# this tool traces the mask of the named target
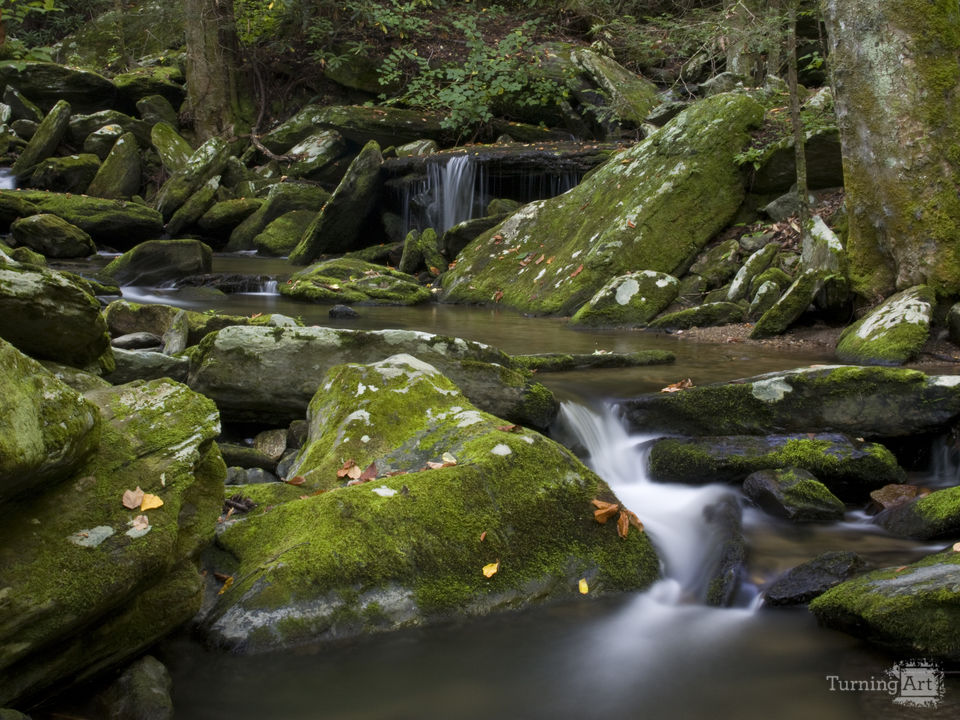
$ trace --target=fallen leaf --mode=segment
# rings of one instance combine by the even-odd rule
[[[547,264],[551,264],[555,258],[555,256],[550,256],[546,261]]]
[[[347,477],[353,480],[358,480],[362,476],[363,472],[358,465],[354,465],[346,471]]]
[[[448,463],[452,466],[457,465],[457,460],[452,454],[448,452],[444,452],[441,457],[441,458],[444,463]]]
[[[639,519],[636,514],[629,510],[624,508],[622,512],[626,514],[629,520],[629,524],[635,527],[638,531],[642,533],[644,529],[643,523]]]
[[[483,575],[487,578],[491,578],[495,574],[498,572],[500,563],[498,559],[498,561],[483,566],[482,571]]]
[[[570,278],[574,278],[580,274],[583,270],[584,269],[584,265],[582,264],[578,266],[578,267],[572,274],[571,272]]]
[[[628,220],[626,224],[627,224],[628,227],[632,229],[636,228],[636,224],[632,221]]]
[[[144,496],[143,490],[139,486],[134,490],[126,490],[123,494],[122,499],[122,503],[124,507],[131,510],[139,508]]]
[[[213,574],[215,578],[221,582],[221,583],[226,581],[231,577],[229,574],[217,572],[215,571]]]
[[[586,578],[581,578],[578,584],[578,588],[580,593],[585,595],[589,593],[589,587]]]
[[[259,312],[254,314],[253,313],[250,317],[251,319],[255,319],[261,317],[262,317],[263,314]]]
[[[958,552],[960,552],[960,542],[956,543],[952,546],[953,551]]]
[[[149,519],[144,515],[138,515],[129,523],[133,530],[144,530],[150,527]]]
[[[362,482],[366,482],[373,479],[377,478],[377,470],[375,462],[371,462],[371,463],[361,474],[358,479]]]
[[[161,507],[164,504],[162,499],[155,495],[147,493],[143,497],[140,507],[140,511],[144,511]]]
[[[598,509],[594,511],[594,517],[597,522],[601,524],[605,524],[607,520],[619,510],[619,505],[615,503],[611,503],[599,500],[600,499],[593,499],[592,504]]]
[[[229,576],[224,582],[222,586],[218,592],[218,596],[224,594],[232,585],[234,581],[233,576]]]
[[[350,469],[356,466],[356,462],[353,459],[347,460],[337,472],[337,477],[342,478],[347,476]]]
[[[504,294],[505,293],[501,290],[497,290],[493,296],[493,300],[496,302],[500,302]]]
[[[534,264],[537,265],[541,264],[545,259],[545,255],[541,254],[537,259]]]
[[[505,425],[499,426],[495,429],[505,432],[509,432],[513,433],[521,431],[521,427],[515,424],[511,424],[509,425]]]
[[[630,524],[629,518],[627,514],[624,510],[620,510],[617,522],[617,530],[618,534],[622,539],[626,539],[628,536]]]
[[[438,268],[434,266],[429,266],[428,271],[431,275],[435,277],[440,276],[441,272]]]
[[[479,541],[482,542],[484,541],[487,535],[487,531],[483,531],[480,536]],[[960,545],[960,543],[957,544]]]
[[[693,387],[693,381],[689,378],[685,379],[669,385],[661,389],[660,392],[665,392],[669,393],[681,391],[681,390]]]
[[[305,478],[299,475],[285,481],[287,484],[295,486],[303,485],[305,482]]]

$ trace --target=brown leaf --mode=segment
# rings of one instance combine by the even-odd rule
[[[626,539],[628,535],[630,523],[628,516],[624,510],[620,510],[617,522],[617,530],[618,534],[622,539]]]
[[[668,393],[677,392],[688,388],[693,387],[693,381],[689,378],[685,379],[669,385],[661,389],[660,392],[664,392]]]
[[[431,275],[435,277],[440,276],[441,272],[438,268],[434,266],[429,266],[428,271]]]
[[[347,476],[352,480],[358,480],[362,476],[363,472],[358,465],[354,465],[347,470]]]
[[[122,496],[122,503],[125,508],[133,510],[139,508],[144,496],[144,491],[139,486],[134,490],[126,490]]]
[[[487,535],[487,531],[483,531],[480,536],[479,541],[482,542],[484,541]],[[957,544],[960,545],[960,543]]]
[[[375,462],[371,462],[371,463],[361,474],[358,479],[362,482],[366,482],[376,478],[377,476],[377,468]]]
[[[537,259],[534,264],[537,265],[541,264],[545,260],[546,256],[542,254],[537,258]]]
[[[509,432],[513,433],[520,432],[522,428],[516,424],[509,424],[511,425],[505,425],[497,426],[496,429],[504,432]]]
[[[299,486],[305,484],[305,478],[299,475],[285,481],[288,485]]]
[[[584,269],[584,265],[582,264],[578,266],[578,267],[572,274],[571,272],[570,278],[574,278],[580,274],[583,270]]]
[[[644,529],[643,523],[639,519],[636,514],[629,510],[625,509],[623,511],[627,515],[630,525],[634,526],[638,531],[642,533]]]
[[[227,580],[231,577],[229,574],[217,572],[215,571],[213,574],[215,578],[221,582],[225,582]]]
[[[627,226],[632,229],[636,228],[636,224],[633,221],[627,220]]]
[[[350,469],[356,466],[356,462],[352,459],[346,461],[343,465],[337,472],[337,477],[342,478],[347,476]]]
[[[150,526],[149,519],[144,515],[138,515],[129,523],[133,530],[147,530]]]
[[[504,293],[502,290],[497,290],[493,296],[494,301],[499,303],[503,297]]]
[[[555,256],[550,256],[546,261],[547,264],[552,264],[555,258]]]
[[[599,500],[600,499],[594,499],[590,502],[599,509],[594,511],[594,518],[598,523],[603,524],[619,510],[619,505],[615,503],[611,503]]]

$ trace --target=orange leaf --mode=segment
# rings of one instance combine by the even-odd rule
[[[693,383],[692,379],[688,378],[662,388],[660,392],[665,392],[670,393],[693,387]]]
[[[480,537],[479,541],[482,542],[485,540],[487,533],[486,531],[483,531],[480,536]]]
[[[352,480],[359,480],[363,473],[361,469],[358,465],[354,465],[347,470],[347,476]]]
[[[544,262],[546,256],[542,254],[537,258],[536,262],[535,260],[535,265],[538,265]]]
[[[626,514],[629,520],[629,524],[633,526],[640,532],[644,532],[644,527],[642,523],[639,519],[636,514],[629,510],[624,508],[622,512]]]
[[[429,266],[428,271],[431,275],[435,277],[440,276],[441,272],[438,268],[434,266]]]
[[[620,510],[617,522],[617,530],[618,534],[622,539],[626,539],[628,536],[630,524],[629,516],[627,514],[624,510]]]
[[[299,475],[285,481],[287,484],[295,486],[303,485],[305,482],[305,478]]]
[[[597,522],[601,524],[605,524],[607,520],[619,510],[619,505],[615,503],[611,503],[599,500],[600,499],[593,499],[592,504],[599,509],[594,511],[594,517]]]
[[[498,425],[496,429],[504,432],[508,432],[515,433],[521,430],[520,426],[513,424],[505,425],[499,426]]]
[[[144,496],[143,490],[139,486],[134,490],[126,490],[122,496],[122,503],[125,508],[133,510],[139,508]]]
[[[141,512],[144,511],[160,507],[164,504],[162,499],[155,495],[147,493],[143,497],[140,507]]]
[[[555,258],[555,256],[550,256],[546,261],[547,264],[551,264]]]
[[[257,312],[259,313],[252,314],[250,317],[251,319],[255,319],[260,317],[264,314]]]
[[[584,268],[584,264],[582,264],[578,266],[578,267],[572,274],[571,272],[570,278],[574,278],[582,272]]]
[[[483,574],[486,578],[490,578],[498,572],[500,563],[498,559],[498,561],[483,566],[482,571]]]
[[[628,227],[632,229],[636,228],[636,224],[632,221],[628,220],[626,224],[627,224]]]
[[[349,471],[352,467],[356,466],[356,462],[351,459],[344,463],[342,467],[337,471],[337,477],[342,478],[347,476]]]

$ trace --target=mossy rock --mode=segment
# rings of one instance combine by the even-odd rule
[[[141,182],[141,160],[135,137],[132,133],[124,133],[115,143],[87,189],[88,194],[100,197],[118,199],[129,199],[139,193]]]
[[[66,102],[78,112],[90,112],[112,107],[116,97],[116,88],[110,80],[92,71],[46,62],[16,61],[0,62],[0,84],[12,86],[43,108],[48,110],[60,102]]]
[[[804,145],[807,174],[808,187],[812,189],[839,187],[843,185],[843,174],[841,144],[838,130],[835,125],[807,130]],[[782,193],[787,191],[797,182],[795,149],[792,136],[774,143],[766,149],[762,158],[757,161],[761,167],[751,171],[751,187],[755,193]]]
[[[844,516],[845,506],[833,493],[810,472],[798,468],[788,467],[783,469],[763,470],[752,473],[744,480],[743,488],[745,495],[767,513],[778,517],[782,517],[797,523],[828,523],[842,520]]]
[[[193,559],[211,539],[221,504],[225,469],[213,439],[220,432],[218,416],[212,403],[171,380],[162,380],[88,392],[87,398],[101,409],[102,437],[97,453],[73,474],[73,479],[8,509],[0,534],[0,573],[5,591],[5,623],[0,633],[0,705],[27,699],[136,657],[147,645],[182,624],[199,609],[201,597],[199,577]],[[125,491],[138,487],[161,498],[163,506],[147,511],[126,509],[121,501]],[[149,526],[138,530],[131,522],[138,514],[145,514]]]
[[[272,256],[284,256],[289,254],[298,244],[304,232],[316,215],[316,211],[308,210],[294,210],[275,219],[259,234],[255,237],[253,242],[258,254]]]
[[[251,215],[265,202],[261,198],[235,198],[216,202],[201,216],[197,223],[199,228],[205,232],[217,235],[223,235],[231,231]]]
[[[960,660],[960,589],[956,583],[960,569],[960,553],[949,549],[906,566],[878,570],[847,581],[829,590],[810,603],[810,609],[822,625],[847,632],[895,653],[910,657],[920,656],[955,662]]]
[[[194,226],[215,201],[216,196],[221,186],[221,176],[217,175],[211,178],[193,193],[173,214],[165,226],[168,235],[177,235]]]
[[[155,94],[140,97],[136,102],[136,108],[142,120],[151,127],[160,122],[165,122],[175,128],[178,123],[178,114],[172,103],[163,95]]]
[[[416,140],[402,145],[396,148],[396,156],[400,158],[411,157],[422,157],[436,153],[439,149],[438,145],[436,141],[427,139],[428,140]]]
[[[840,361],[862,364],[901,365],[916,357],[928,339],[931,320],[936,304],[935,294],[931,287],[922,285],[907,289],[893,295],[859,321],[848,327],[838,339],[836,353]]]
[[[761,317],[775,305],[781,296],[781,288],[777,283],[772,281],[764,281],[758,288],[751,302],[747,312],[747,318],[751,320],[755,321]]]
[[[732,279],[739,269],[740,245],[737,240],[732,239],[713,246],[701,252],[688,271],[702,277],[706,284],[706,289],[712,289],[720,287]]]
[[[742,322],[745,314],[745,308],[736,303],[721,301],[719,302],[706,302],[695,307],[662,315],[658,317],[649,323],[649,328],[665,330],[687,329],[693,327],[707,327]]]
[[[85,193],[100,169],[100,160],[95,154],[81,154],[48,158],[36,165],[29,179],[29,186],[58,192],[73,193]]]
[[[116,110],[103,110],[89,114],[74,114],[70,119],[68,136],[71,143],[78,145],[83,144],[91,134],[108,125],[119,125],[125,133],[133,133],[139,144],[145,147],[149,145],[150,137],[150,127],[143,121]]]
[[[177,173],[185,167],[193,154],[193,149],[190,145],[177,131],[173,125],[166,122],[159,122],[153,125],[150,135],[151,144],[158,154],[165,169],[170,173]]]
[[[769,243],[750,255],[737,272],[729,287],[726,299],[730,302],[735,302],[747,297],[754,278],[769,268],[774,261],[780,249],[779,244],[775,243]]]
[[[393,269],[354,259],[342,258],[319,262],[293,274],[287,283],[280,287],[280,293],[285,296],[313,302],[350,304],[358,303],[404,305],[413,305],[428,302],[433,298],[430,291],[418,283],[414,277]]]
[[[590,369],[637,367],[653,365],[668,364],[675,362],[675,356],[671,351],[645,350],[630,353],[608,352],[599,352],[588,354],[545,353],[541,354],[513,355],[512,360],[515,365],[540,373]]]
[[[855,552],[847,551],[828,551],[802,564],[791,569],[764,588],[763,597],[764,605],[775,606],[795,605],[806,603],[844,581],[864,572],[868,566],[866,560]]]
[[[345,175],[330,198],[323,206],[303,235],[299,244],[290,255],[290,262],[302,265],[310,263],[324,253],[343,252],[359,249],[362,237],[360,231],[378,199],[381,187],[380,168],[382,161],[379,144],[371,141],[361,151],[351,163]]]
[[[328,165],[342,156],[346,149],[346,144],[342,136],[334,130],[322,130],[303,139],[288,150],[286,154],[297,159],[289,164],[286,174],[291,177],[312,179],[316,177],[326,169]]]
[[[99,302],[87,289],[65,275],[51,270],[27,268],[0,253],[0,336],[23,352],[34,357],[53,360],[78,367],[99,365],[105,369],[112,368],[113,361],[105,322],[101,316]]]
[[[173,105],[179,107],[184,100],[186,94],[183,84],[185,80],[183,72],[176,65],[170,66],[157,66],[139,67],[128,72],[115,75],[112,79],[122,101],[132,108],[142,98],[153,95],[158,95],[163,97]]]
[[[105,378],[111,383],[118,385],[135,381],[142,381],[166,378],[180,382],[186,382],[189,371],[189,359],[181,356],[173,356],[160,352],[144,350],[130,350],[114,347],[113,351],[115,363],[115,368],[112,372],[105,374]]]
[[[894,535],[926,540],[951,538],[960,534],[960,486],[935,491],[910,502],[894,505],[876,516],[875,522]]]
[[[83,148],[84,152],[96,155],[102,161],[106,159],[118,139],[126,133],[121,125],[117,124],[108,124],[90,133],[83,141]]]
[[[804,233],[801,251],[801,266],[806,269],[818,270],[826,273],[843,274],[847,273],[847,263],[846,254],[842,243],[834,231],[818,216],[814,216],[810,223],[808,232]]]
[[[281,182],[273,185],[259,207],[238,225],[231,233],[227,247],[227,251],[253,250],[255,237],[263,232],[272,221],[290,212],[297,210],[308,210],[316,214],[330,198],[329,192],[312,184],[297,182]]]
[[[228,327],[206,337],[191,355],[190,386],[216,401],[224,416],[232,420],[285,424],[303,417],[309,402],[325,373],[334,365],[352,361],[375,362],[397,353],[409,353],[442,369],[478,407],[508,420],[538,428],[546,428],[555,418],[559,405],[551,392],[531,379],[531,372],[511,368],[511,358],[495,348],[463,339],[405,330],[360,331],[318,327],[296,328]]]
[[[97,694],[97,705],[106,709],[108,715],[115,717],[146,717],[155,720],[171,720],[175,714],[171,695],[173,685],[171,676],[165,665],[151,655],[147,655],[135,661],[105,690]]]
[[[485,232],[497,225],[505,219],[506,214],[490,215],[463,221],[451,227],[444,232],[440,240],[440,246],[445,257],[453,260],[471,242]]]
[[[32,171],[38,163],[53,155],[66,134],[72,110],[68,102],[61,100],[48,113],[11,168],[11,172],[16,176],[21,177]]]
[[[593,85],[600,89],[604,97],[603,110],[612,114],[612,121],[621,128],[626,129],[640,127],[652,109],[659,104],[658,90],[654,84],[642,77],[631,72],[611,58],[600,54],[587,48],[578,48],[571,53],[571,61],[590,81]]]
[[[89,234],[55,215],[47,214],[38,214],[14,221],[11,225],[11,234],[18,244],[28,247],[46,257],[57,258],[67,258],[86,257],[97,252],[96,247]]]
[[[198,190],[211,179],[222,172],[230,155],[230,146],[218,136],[208,140],[193,153],[183,166],[174,172],[161,188],[156,199],[156,207],[166,220]]]
[[[774,305],[757,320],[750,334],[753,339],[769,337],[783,333],[804,314],[815,300],[817,295],[823,284],[823,275],[820,271],[812,270],[805,270],[781,296]]]
[[[886,484],[903,481],[906,476],[891,452],[881,444],[856,442],[844,435],[823,433],[761,436],[708,436],[693,438],[666,438],[655,441],[650,450],[650,476],[657,481],[702,484],[713,482],[741,483],[752,473],[762,470],[797,468],[810,472],[833,493],[845,501],[863,501],[869,497],[869,492]]]
[[[780,268],[775,266],[768,268],[762,272],[754,276],[750,284],[750,290],[754,295],[765,282],[771,282],[775,284],[779,292],[786,290],[792,283],[794,279]]]
[[[188,275],[210,273],[212,266],[212,249],[201,241],[190,239],[148,240],[111,261],[100,273],[121,285],[140,285],[151,286]]]
[[[0,505],[25,492],[43,490],[68,477],[96,451],[100,438],[100,416],[98,408],[46,370],[41,364],[23,354],[7,342],[0,340],[0,357],[4,371],[0,376]]]
[[[15,88],[8,86],[5,87],[3,95],[3,102],[11,108],[11,116],[12,120],[24,119],[38,123],[42,121],[44,114],[40,108]]]
[[[949,426],[960,413],[960,376],[929,376],[919,371],[896,368],[845,366],[822,366],[766,374],[732,382],[690,388],[676,393],[652,393],[621,401],[625,418],[636,430],[702,435],[727,434],[759,434],[789,432],[840,432],[858,436],[888,437],[913,435],[939,431]]]
[[[572,314],[614,276],[641,269],[671,274],[686,267],[736,212],[744,196],[743,184],[732,158],[746,143],[748,129],[759,122],[763,111],[751,98],[735,94],[715,96],[696,104],[642,142],[608,161],[572,190],[555,198],[528,204],[470,244],[461,254],[456,267],[444,275],[444,301],[482,303],[496,302],[525,311]],[[531,253],[546,255],[544,263],[521,265],[521,259]]]
[[[679,293],[679,281],[671,275],[649,271],[631,272],[614,278],[607,283],[583,306],[571,317],[570,324],[597,327],[644,326],[672,303]]]
[[[593,593],[646,587],[658,577],[657,558],[645,534],[633,530],[622,540],[611,523],[602,526],[593,520],[593,497],[617,502],[607,486],[561,446],[532,431],[506,432],[501,419],[478,410],[436,368],[408,355],[396,355],[371,365],[332,367],[310,405],[311,433],[294,469],[305,478],[305,487],[328,490],[320,495],[277,505],[267,513],[258,509],[223,528],[216,543],[237,559],[236,567],[225,568],[240,580],[220,597],[204,627],[209,640],[235,650],[256,651],[319,643],[337,637],[381,632],[446,617],[483,614],[506,608],[519,608],[545,599],[576,596],[582,578]],[[368,483],[348,487],[337,475],[347,457],[377,476]],[[443,464],[444,452],[455,457],[456,465],[425,470],[428,460]],[[487,579],[481,569],[498,561],[497,572]],[[266,562],[282,551],[283,563]],[[407,472],[403,476],[386,477],[391,470]]]

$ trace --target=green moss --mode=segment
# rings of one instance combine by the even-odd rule
[[[412,305],[430,301],[433,297],[429,290],[419,285],[413,277],[393,269],[352,258],[339,258],[318,263],[294,274],[288,283],[280,287],[281,295],[318,302]]]
[[[787,330],[808,308],[813,301],[823,281],[822,273],[814,270],[808,270],[801,274],[774,305],[759,318],[749,336],[755,339],[768,337],[780,334]]]
[[[919,353],[929,336],[929,329],[936,302],[933,290],[926,286],[918,286],[895,294],[859,321],[848,327],[838,339],[836,356],[843,361],[868,364],[899,365],[909,361]]]
[[[651,329],[687,329],[693,327],[700,327],[721,325],[740,322],[744,320],[745,310],[739,304],[728,302],[709,302],[695,307],[662,315],[648,324]]]

